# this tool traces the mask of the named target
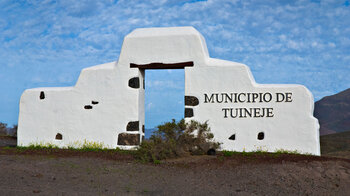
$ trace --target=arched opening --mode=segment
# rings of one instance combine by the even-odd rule
[[[62,140],[63,139],[62,134],[58,133],[57,132],[55,139],[58,140]]]
[[[259,132],[257,138],[259,140],[263,140],[264,138],[264,132]]]
[[[43,99],[45,99],[45,93],[42,91],[41,90],[39,98],[42,100]]]

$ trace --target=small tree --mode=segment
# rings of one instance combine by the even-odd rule
[[[151,139],[143,141],[143,142],[138,149],[137,155],[141,160],[146,161],[155,161],[164,159],[169,158],[185,156],[191,155],[195,155],[206,154],[209,150],[214,151],[219,148],[220,144],[212,140],[214,136],[211,132],[207,122],[201,123],[196,121],[192,121],[186,124],[183,119],[178,122],[176,122],[173,118],[172,122],[168,122],[158,126],[158,130],[149,138]]]
[[[8,133],[10,136],[17,137],[17,133],[18,125],[13,125],[13,127],[12,128],[8,128]]]
[[[0,121],[0,135],[7,135],[7,124],[5,123],[1,123]]]

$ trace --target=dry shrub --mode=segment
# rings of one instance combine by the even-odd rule
[[[4,123],[0,122],[0,136],[10,136],[17,137],[17,125],[13,125],[13,127],[8,127],[6,123]]]
[[[183,119],[178,122],[176,122],[173,118],[172,122],[168,122],[158,126],[158,130],[153,133],[149,140],[144,140],[138,149],[136,156],[143,161],[149,161],[156,162],[163,159],[179,157],[191,155],[200,155],[208,153],[208,151],[212,153],[219,148],[220,144],[212,140],[214,136],[211,132],[207,122],[201,123],[196,121],[192,121],[186,124]]]

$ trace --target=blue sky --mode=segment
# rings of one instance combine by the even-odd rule
[[[31,0],[26,1],[0,0],[0,122],[16,125],[18,117],[18,105],[21,94],[26,88],[57,86],[70,86],[74,85],[82,68],[117,60],[120,52],[123,37],[137,27],[194,26],[205,37],[211,57],[240,62],[249,66],[257,82],[262,83],[290,83],[303,84],[310,89],[316,100],[346,89],[350,87],[350,0],[324,0],[274,1],[246,0],[242,1],[234,0],[227,1],[223,0],[195,1],[173,0],[122,1],[106,0],[95,1],[89,0],[69,1]],[[180,119],[183,114],[183,104],[184,82],[183,71],[164,70],[159,72],[147,71],[146,92],[146,127],[150,128],[172,118]],[[164,85],[171,86],[170,90],[161,87]]]

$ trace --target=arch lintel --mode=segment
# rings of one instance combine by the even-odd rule
[[[140,64],[130,63],[130,68],[148,69],[184,69],[186,67],[193,67],[194,64],[193,61],[188,61],[188,62],[170,63],[160,63],[158,62],[146,64]]]

